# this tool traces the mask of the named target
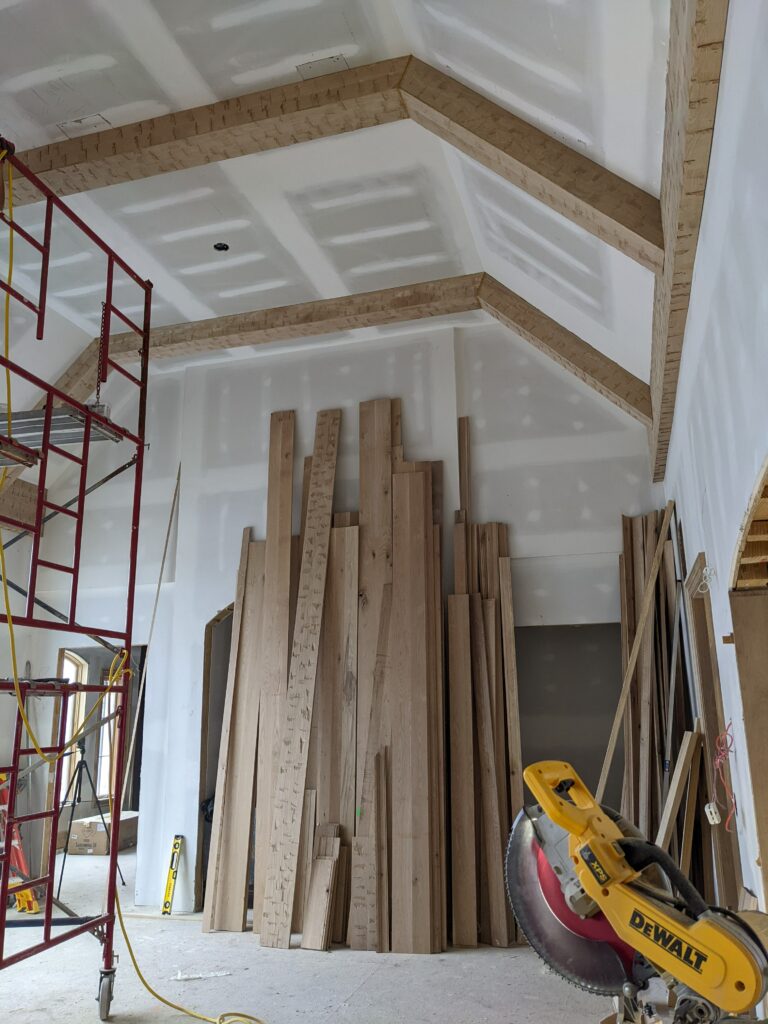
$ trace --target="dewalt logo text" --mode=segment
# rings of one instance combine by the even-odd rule
[[[708,959],[707,955],[678,936],[659,923],[638,910],[634,910],[631,915],[629,923],[632,928],[641,933],[662,948],[698,973],[701,973],[702,966]]]

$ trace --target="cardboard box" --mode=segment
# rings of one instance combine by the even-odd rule
[[[100,816],[97,815],[80,819],[73,822],[68,851],[69,855],[106,855],[108,851],[108,837]],[[136,845],[138,825],[138,811],[122,811],[119,840],[119,849],[124,849]],[[109,814],[105,813],[104,817],[108,827],[110,823]]]

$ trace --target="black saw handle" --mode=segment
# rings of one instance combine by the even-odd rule
[[[688,911],[694,919],[698,919],[709,910],[709,906],[695,887],[679,868],[670,855],[654,844],[644,839],[634,838],[624,838],[617,841],[628,864],[637,872],[655,864],[662,870],[681,897]]]

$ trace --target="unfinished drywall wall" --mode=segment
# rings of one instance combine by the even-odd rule
[[[140,546],[135,643],[146,641],[177,465],[182,463],[179,509],[149,662],[139,834],[138,903],[159,904],[171,838],[184,833],[190,853],[179,876],[176,907],[189,911],[193,905],[193,856],[197,838],[203,643],[205,622],[233,599],[242,527],[251,524],[257,537],[265,532],[269,412],[286,407],[297,410],[295,528],[298,533],[300,457],[310,452],[317,410],[339,405],[344,410],[335,499],[339,510],[358,506],[358,402],[385,394],[402,397],[404,438],[409,458],[444,459],[444,521],[449,523],[458,504],[456,422],[459,413],[472,416],[474,500],[477,518],[511,523],[516,615],[519,625],[618,621],[616,582],[620,513],[641,510],[648,494],[648,465],[643,430],[609,403],[496,323],[481,321],[471,327],[437,326],[423,333],[403,332],[376,337],[352,336],[228,356],[184,368],[157,366],[152,379],[148,425],[149,447]],[[82,610],[101,623],[120,612],[121,539],[127,524],[128,478],[111,493],[104,487],[88,512],[96,532],[87,542]],[[70,548],[69,524],[58,522],[48,530],[53,558],[63,557]],[[98,454],[101,470],[119,455],[103,448]],[[49,589],[45,598],[55,605],[63,596]],[[62,479],[57,485],[63,498],[72,486]],[[183,771],[168,772],[169,763],[185,766]],[[40,649],[41,664],[54,655]]]
[[[728,594],[739,529],[768,454],[768,406],[764,385],[768,377],[768,292],[768,209],[764,196],[768,167],[768,92],[764,72],[764,55],[768,46],[768,6],[758,3],[739,3],[730,6],[712,155],[688,321],[665,489],[678,502],[689,562],[702,550],[715,574],[710,585],[716,637],[732,632]],[[734,647],[718,643],[717,651],[727,720],[734,719],[735,749],[732,758],[737,795],[750,808],[749,787],[764,782],[749,777]],[[737,818],[745,884],[759,892],[758,851],[754,827],[747,813]]]

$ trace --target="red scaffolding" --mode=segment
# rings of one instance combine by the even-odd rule
[[[0,425],[0,454],[21,467],[37,469],[35,512],[29,523],[0,511],[0,528],[8,526],[32,538],[26,586],[12,585],[24,598],[23,611],[11,619],[14,626],[89,635],[118,653],[131,650],[143,462],[152,284],[135,271],[11,152],[6,158],[15,172],[36,189],[45,208],[41,240],[14,217],[0,209],[0,222],[40,254],[39,288],[34,299],[0,279],[0,289],[35,315],[37,340],[44,336],[52,245],[54,238],[54,213],[61,216],[103,254],[106,260],[97,379],[104,382],[114,369],[138,389],[137,425],[131,429],[112,420],[103,406],[83,403],[29,371],[5,353],[0,354],[0,366],[13,377],[37,388],[41,396],[38,404],[40,435],[35,444],[21,443],[3,421]],[[86,932],[93,932],[102,942],[103,965],[101,970],[99,996],[102,1019],[109,1013],[115,969],[114,938],[117,856],[125,765],[127,712],[130,705],[130,672],[127,661],[119,679],[112,684],[86,686],[60,679],[0,679],[0,693],[17,697],[10,763],[0,766],[8,790],[0,864],[0,970]],[[105,911],[98,916],[64,921],[55,917],[54,879],[61,796],[62,756],[73,741],[67,742],[68,703],[75,693],[85,691],[105,694],[107,690],[118,695],[115,716],[113,807]],[[97,435],[121,442],[131,451],[133,486],[124,620],[107,629],[85,621],[78,608],[85,515],[90,491],[89,474],[93,442]],[[40,750],[55,761],[52,807],[25,814],[17,813],[19,785],[37,751],[27,736],[22,711],[31,695],[61,702],[57,740]],[[44,871],[31,881],[12,882],[10,865],[11,838],[15,827],[31,821],[50,820],[50,843]],[[6,953],[8,897],[31,887],[41,893],[41,939],[17,952]],[[44,522],[56,515],[66,516],[75,524],[71,563],[43,558],[41,544]],[[46,478],[51,456],[68,460],[76,467],[77,493],[73,500],[60,505],[47,499]],[[109,341],[112,318],[117,318],[137,335],[136,358],[140,368],[138,377],[110,358]],[[128,277],[143,294],[143,319],[140,325],[113,303],[113,286],[116,269]],[[70,577],[69,607],[57,610],[38,597],[39,569]],[[56,424],[63,414],[77,428],[77,452],[57,442]],[[2,613],[0,623],[7,624],[8,616]]]

